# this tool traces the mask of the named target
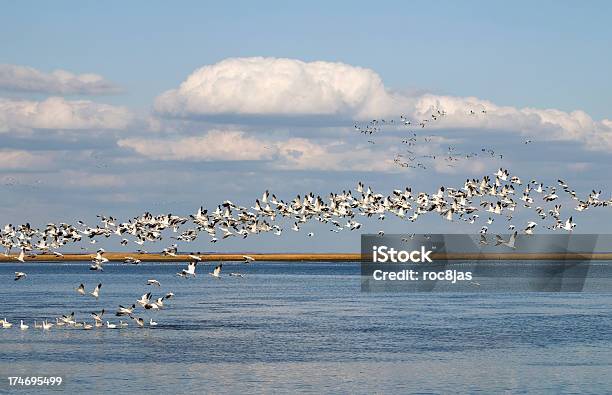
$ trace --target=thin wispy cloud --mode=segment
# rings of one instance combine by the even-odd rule
[[[237,161],[271,159],[273,155],[273,151],[268,150],[265,143],[253,137],[248,137],[243,131],[229,131],[211,130],[202,136],[168,139],[148,139],[138,138],[122,139],[118,141],[118,146],[132,149],[136,152],[152,159],[186,161]]]
[[[57,70],[47,73],[28,66],[7,64],[0,64],[0,90],[14,91],[19,92],[33,92],[63,95],[79,94],[86,95],[97,95],[116,94],[123,91],[120,87],[101,76],[93,73],[77,74],[64,70]]]
[[[48,169],[53,163],[53,157],[48,153],[35,153],[24,150],[0,149],[0,171],[13,170],[41,170]]]
[[[133,115],[128,108],[98,103],[87,100],[69,100],[59,97],[51,97],[41,101],[25,100],[16,100],[0,98],[0,133],[32,131],[34,129],[58,130],[125,129],[133,119]]]
[[[301,138],[274,139],[270,137],[262,139],[260,133],[250,133],[239,131],[212,130],[201,136],[165,139],[134,138],[118,140],[119,147],[130,149],[136,153],[151,160],[163,160],[183,162],[200,162],[255,161],[266,162],[266,167],[279,170],[359,171],[367,171],[398,172],[393,162],[392,153],[387,147],[383,152],[364,147],[354,147],[340,140],[332,143]]]

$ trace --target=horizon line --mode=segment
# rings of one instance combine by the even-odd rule
[[[234,252],[222,253],[202,253],[167,255],[158,253],[122,252],[105,252],[103,256],[111,262],[124,262],[128,257],[135,258],[143,262],[174,262],[195,261],[190,255],[199,256],[202,262],[236,262],[245,261],[247,256],[256,261],[300,261],[323,262],[327,261],[348,262],[371,262],[371,254],[351,253],[241,253]],[[612,260],[612,252],[561,252],[539,253],[516,253],[512,252],[498,253],[432,253],[430,258],[440,260],[475,260],[479,261],[488,260],[569,260],[573,261],[588,260]],[[85,253],[67,253],[62,256],[47,254],[26,255],[25,262],[62,262],[66,261],[83,262],[92,260],[97,254]],[[18,262],[16,253],[7,255],[0,255],[0,263]]]

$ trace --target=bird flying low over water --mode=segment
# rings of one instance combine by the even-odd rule
[[[121,305],[120,304],[118,310],[115,315],[118,316],[131,316],[136,307],[136,306],[134,303],[131,307],[127,307],[127,308]]]
[[[179,276],[185,278],[192,276],[192,277],[196,277],[196,273],[195,272],[197,264],[197,261],[193,262],[189,262],[187,269],[184,269],[180,272],[176,274]]]
[[[27,277],[27,274],[23,272],[15,272],[15,276],[14,280],[17,281],[23,279]]]
[[[75,314],[73,311],[70,315],[62,315],[58,320],[58,321],[61,320],[61,325],[67,325],[65,324],[71,325],[75,324],[75,318],[74,320]]]
[[[105,312],[105,309],[102,309],[100,313],[94,312],[91,313],[91,317],[97,322],[101,322],[102,320],[102,318]]]
[[[90,266],[90,270],[101,271],[103,271],[103,264],[108,262],[110,260],[102,255],[106,252],[103,248],[101,248],[97,250],[96,256],[92,259],[92,263]]]
[[[142,318],[131,316],[131,317],[136,323],[139,327],[144,327],[144,320]]]
[[[153,279],[149,279],[148,281],[147,279],[147,285],[154,285],[160,287],[161,285],[161,283],[157,280]]]
[[[243,255],[244,263],[250,263],[256,261],[254,260],[256,259],[251,256],[247,255]]]
[[[213,271],[214,272],[208,273],[212,276],[216,278],[220,278],[221,271],[223,264],[221,263],[215,267]]]
[[[151,296],[151,292],[149,292],[141,296],[142,297],[135,302],[144,307],[146,305],[150,303]]]
[[[75,290],[81,295],[85,295],[86,293],[84,284],[81,283]]]
[[[91,295],[97,299],[99,297],[99,293],[102,286],[102,285],[103,284],[99,283],[90,294]]]

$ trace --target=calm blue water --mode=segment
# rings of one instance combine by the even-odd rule
[[[86,263],[46,264],[0,264],[0,319],[5,317],[16,326],[0,332],[0,392],[7,391],[7,375],[64,375],[64,391],[88,393],[146,391],[154,393],[326,392],[339,393],[611,393],[612,385],[612,294],[562,293],[465,294],[421,293],[368,294],[360,291],[359,264],[313,263],[258,263],[224,265],[224,272],[238,271],[247,274],[244,279],[225,277],[219,281],[205,274],[213,265],[199,265],[197,279],[185,280],[174,276],[184,264],[107,264],[104,273],[89,271]],[[171,290],[177,295],[162,310],[151,313],[140,309],[137,316],[158,321],[159,327],[138,329],[132,325],[122,330],[33,329],[33,321],[75,312],[77,319],[91,321],[88,313],[106,308],[109,321],[119,323],[112,314],[119,304],[130,305],[149,289],[158,297]],[[82,281],[89,292],[99,282],[103,283],[100,299],[79,295],[73,290]],[[16,270],[28,272],[26,281],[12,281]],[[22,318],[32,327],[24,333],[16,328]],[[144,285],[150,277],[162,282],[161,288]]]

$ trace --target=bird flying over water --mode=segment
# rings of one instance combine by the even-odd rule
[[[27,274],[23,272],[15,272],[15,276],[14,280],[17,281],[23,279],[27,277]]]
[[[90,294],[91,295],[97,299],[99,297],[99,293],[102,286],[102,283],[99,283]]]
[[[221,263],[214,268],[213,272],[209,273],[212,276],[216,278],[220,278],[221,271],[223,264]]]
[[[179,276],[185,278],[192,276],[192,277],[196,277],[196,273],[195,272],[197,264],[197,261],[193,262],[190,262],[187,267],[187,269],[184,269],[180,272],[176,274]]]
[[[130,307],[125,307],[121,305],[120,304],[118,310],[115,315],[118,316],[131,316],[136,307],[136,305],[134,304]]]

